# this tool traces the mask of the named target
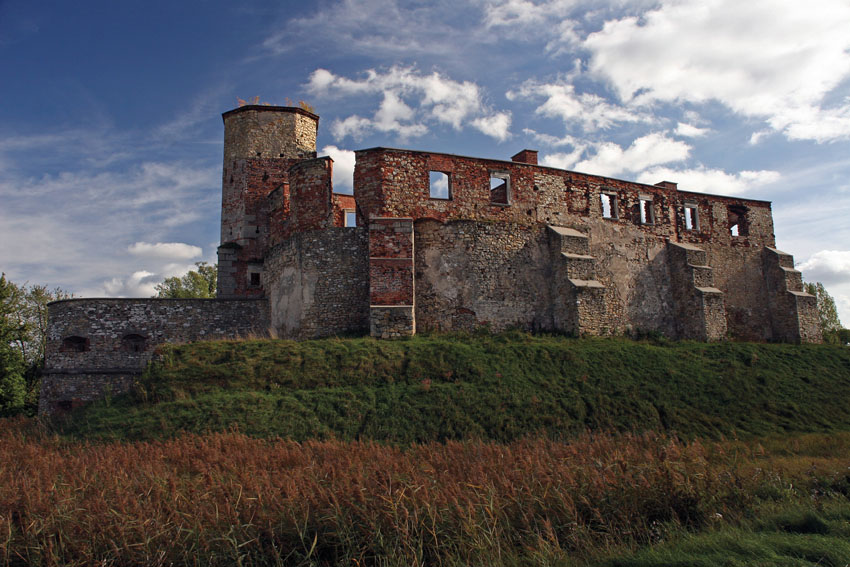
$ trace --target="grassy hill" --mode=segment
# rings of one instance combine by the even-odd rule
[[[278,341],[209,342],[165,347],[131,393],[82,408],[56,424],[56,436],[34,420],[0,421],[0,565],[179,564],[218,565],[302,565],[640,567],[729,565],[845,566],[850,562],[850,349],[836,346],[577,339],[510,333],[499,335],[431,335],[396,341],[349,338],[302,342]]]
[[[202,432],[236,429],[251,436],[304,439],[376,440],[400,444],[470,438],[506,442],[534,434],[561,440],[587,430],[624,431],[658,430],[685,438],[710,438],[850,430],[850,348],[829,345],[670,342],[662,340],[635,341],[619,338],[577,339],[509,333],[497,335],[427,335],[399,341],[379,341],[369,338],[336,338],[302,342],[263,340],[208,342],[162,347],[160,360],[141,378],[133,394],[90,405],[60,427],[64,434],[88,438],[143,439],[172,436],[181,431]]]

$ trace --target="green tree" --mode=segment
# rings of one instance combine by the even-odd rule
[[[217,276],[217,266],[208,264],[204,262],[196,262],[197,270],[191,270],[181,277],[171,277],[166,279],[161,283],[155,286],[157,293],[155,297],[164,298],[212,298],[216,296]]]
[[[830,342],[839,342],[839,333],[842,329],[834,299],[826,290],[821,282],[807,283],[804,283],[804,289],[807,293],[816,296],[819,318],[825,341]]]
[[[0,279],[0,411],[6,414],[24,411],[28,413],[36,412],[40,385],[40,377],[44,362],[47,328],[47,304],[52,301],[72,297],[69,293],[57,288],[50,290],[44,285],[17,285],[5,278],[4,273]]]
[[[26,400],[26,385],[25,372],[26,368],[23,355],[19,347],[23,339],[24,329],[20,322],[18,313],[22,300],[23,293],[19,287],[13,283],[8,281],[3,273],[0,277],[0,415],[7,415],[22,410]]]

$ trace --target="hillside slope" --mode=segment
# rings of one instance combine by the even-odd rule
[[[498,335],[431,335],[396,341],[379,341],[368,338],[327,339],[303,342],[260,340],[198,343],[163,347],[160,360],[140,380],[133,394],[88,406],[60,427],[67,434],[92,438],[140,439],[171,436],[182,430],[200,432],[236,428],[253,436],[278,436],[300,440],[312,438],[369,439],[400,443],[469,438],[508,441],[536,433],[562,439],[586,430],[657,430],[688,437],[748,436],[850,429],[850,349],[835,346],[734,343],[715,344],[617,339],[578,339],[510,333]]]

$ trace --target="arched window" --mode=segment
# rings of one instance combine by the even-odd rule
[[[81,336],[70,336],[63,339],[62,348],[62,352],[85,352],[89,350],[89,339]]]
[[[142,352],[146,350],[146,344],[147,340],[144,336],[137,334],[127,334],[122,339],[122,349],[129,352]]]

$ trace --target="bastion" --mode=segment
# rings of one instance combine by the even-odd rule
[[[333,192],[333,159],[315,156],[319,116],[300,108],[248,105],[223,113],[225,133],[217,298],[208,300],[132,299],[72,299],[51,303],[39,411],[50,414],[130,389],[161,343],[267,335],[299,340],[343,334],[368,334],[381,338],[405,337],[420,331],[522,330],[587,335],[654,333],[675,339],[821,342],[815,297],[805,293],[791,255],[776,249],[770,202],[712,195],[710,186],[684,192],[669,180],[650,185],[538,165],[537,152],[526,148],[507,160],[476,158],[443,153],[379,147],[357,150],[352,195]]]

